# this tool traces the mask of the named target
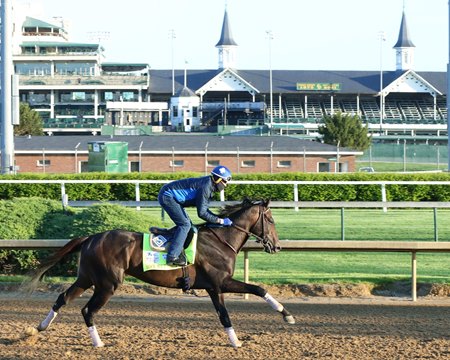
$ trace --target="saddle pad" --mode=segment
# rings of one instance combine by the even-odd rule
[[[144,271],[153,270],[173,270],[182,267],[178,266],[172,266],[166,265],[167,252],[163,251],[159,248],[153,248],[151,238],[154,234],[143,233],[143,258],[142,262]],[[188,263],[189,264],[193,264],[195,259],[196,254],[197,234],[198,233],[194,233],[191,241],[188,247],[184,250]]]

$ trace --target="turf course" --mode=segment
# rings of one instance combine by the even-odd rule
[[[362,282],[379,284],[399,280],[409,280],[411,272],[411,257],[410,253],[338,252],[282,252],[272,255],[256,252],[250,252],[250,281],[273,284],[329,283],[333,282],[346,283],[355,283]],[[344,213],[345,241],[359,240],[376,241],[434,241],[434,217],[432,209],[387,209],[387,213],[381,209],[346,209]],[[297,211],[289,209],[272,209],[280,239],[299,240],[341,240],[341,209],[301,209]],[[418,266],[417,273],[419,282],[450,283],[450,253],[436,254],[417,253]],[[437,209],[437,232],[439,241],[450,241],[450,209]],[[239,254],[235,278],[243,280],[243,254]],[[189,213],[194,223],[200,223],[193,209],[189,209]]]

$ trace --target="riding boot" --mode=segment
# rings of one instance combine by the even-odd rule
[[[168,256],[166,262],[167,265],[174,266],[186,266],[187,264],[187,260],[185,255],[183,251],[178,257],[173,258]]]

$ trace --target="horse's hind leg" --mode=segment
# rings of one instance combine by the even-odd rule
[[[81,311],[90,335],[93,342],[94,347],[103,347],[104,345],[99,336],[98,332],[94,323],[94,316],[108,301],[114,293],[117,286],[109,286],[111,287],[104,288],[96,287],[93,295],[86,305],[85,305]]]
[[[78,278],[66,291],[60,294],[46,318],[38,325],[37,330],[39,331],[43,331],[47,329],[55,319],[58,314],[59,310],[65,305],[66,305],[75,298],[79,297],[84,291],[92,285],[89,281],[83,281],[82,279]]]
[[[263,288],[257,285],[249,284],[237,280],[230,278],[225,280],[221,287],[221,292],[242,293],[249,293],[263,298],[273,309],[282,314],[284,321],[290,324],[295,324],[295,320],[293,316],[284,308],[284,306],[275,299]]]
[[[211,289],[207,289],[207,291],[219,316],[220,321],[224,328],[226,332],[233,347],[237,348],[242,346],[242,344],[237,337],[233,328],[229,317],[228,312],[225,306],[223,294],[219,293],[216,291]]]

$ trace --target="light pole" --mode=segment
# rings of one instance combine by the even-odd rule
[[[449,97],[450,91],[450,82],[448,79],[447,81],[447,94],[446,98],[447,112],[447,129],[450,129],[450,117],[449,113],[450,105],[450,95]],[[447,130],[448,134],[447,133],[448,141],[448,158],[447,171],[450,172],[450,132],[448,131]],[[447,67],[447,78],[449,77],[450,71],[450,47],[449,50],[449,55]],[[449,1],[448,10],[448,17],[450,20],[450,3]],[[449,23],[449,36],[450,34],[450,21]],[[450,37],[449,39],[449,46],[450,44]]]
[[[268,40],[269,48],[269,71],[270,101],[270,132],[271,134],[273,123],[273,85],[272,74],[271,53],[271,43],[273,39],[273,34],[271,30],[266,30],[266,35]]]
[[[0,50],[1,54],[0,73],[1,87],[0,110],[0,125],[1,162],[0,169],[2,174],[12,174],[14,171],[14,141],[12,117],[13,117],[12,108],[12,76],[14,72],[12,58],[12,44],[11,40],[13,32],[12,7],[10,0],[1,0],[0,14],[1,20],[1,41]]]
[[[383,84],[383,73],[382,58],[383,42],[386,40],[384,31],[380,31],[378,34],[380,42],[380,134],[382,131],[384,116],[384,103]]]
[[[174,29],[170,29],[169,32],[169,37],[171,40],[171,56],[172,74],[172,97],[175,93],[175,89],[174,70],[174,40],[176,37],[175,31]]]

